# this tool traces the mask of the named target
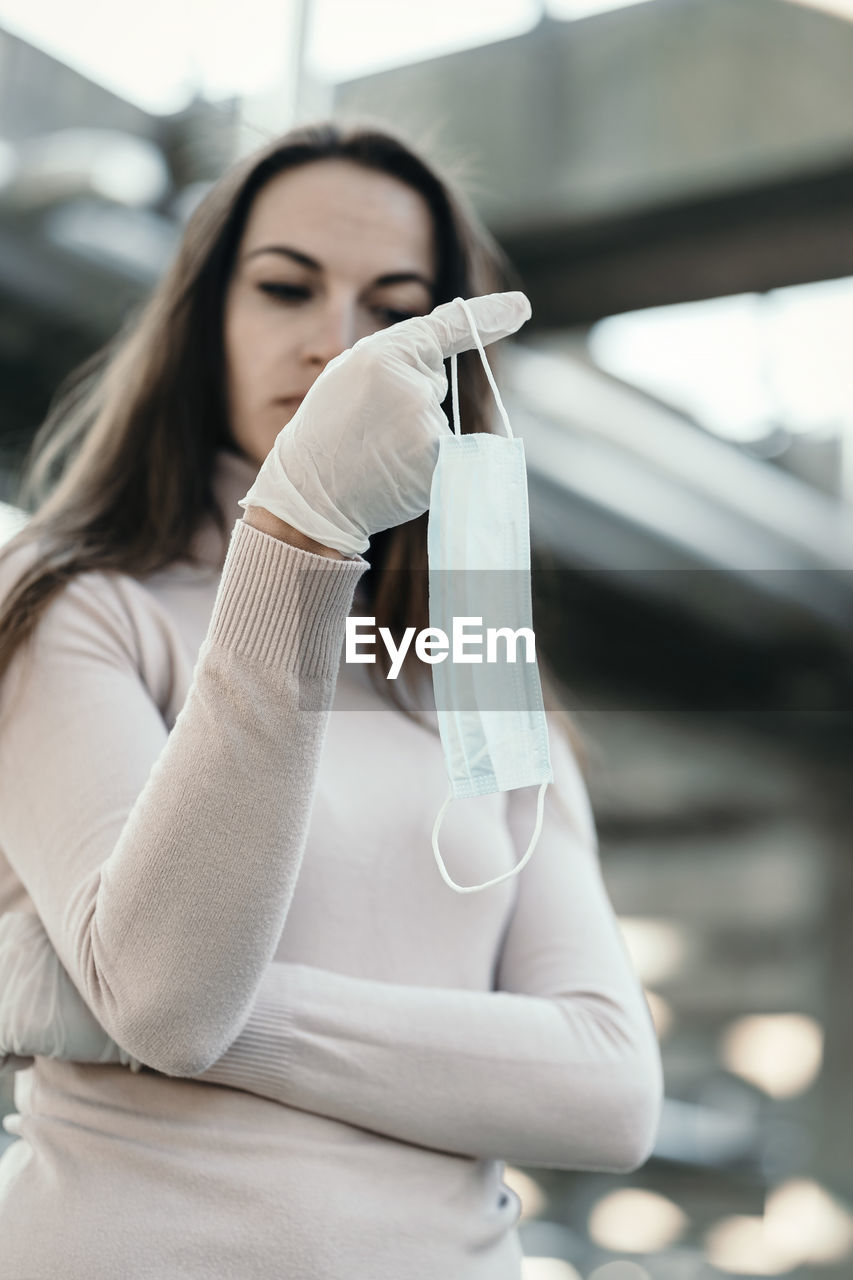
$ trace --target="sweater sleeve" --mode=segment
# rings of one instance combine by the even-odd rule
[[[633,1171],[650,1157],[659,1121],[664,1086],[659,1048],[648,1005],[626,949],[603,882],[586,791],[568,744],[551,730],[555,783],[547,789],[543,830],[530,861],[519,876],[517,898],[498,964],[496,990],[487,992],[419,987],[356,978],[293,963],[275,962],[267,969],[241,1036],[200,1079],[242,1089],[410,1143],[472,1157],[491,1157],[532,1166],[619,1172]],[[535,823],[536,787],[508,793],[508,822],[519,857],[525,851]]]
[[[72,580],[48,606],[36,630],[33,647],[17,651],[0,689],[0,847],[24,886],[67,973],[97,1020],[129,1053],[163,1073],[179,1075],[202,1071],[220,1056],[244,1024],[279,940],[300,868],[315,790],[316,776],[340,661],[345,621],[366,560],[330,560],[292,547],[238,519],[233,530],[207,634],[200,649],[189,693],[170,733],[142,676],[138,632],[111,574],[88,573]]]

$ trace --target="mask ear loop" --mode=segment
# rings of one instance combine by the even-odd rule
[[[438,834],[445,813],[453,797],[451,792],[445,800],[435,820],[432,835],[432,847],[441,876],[447,885],[458,893],[470,893],[479,891],[499,883],[512,877],[519,873],[527,863],[532,854],[542,829],[544,813],[544,794],[549,782],[546,778],[539,786],[537,802],[537,816],[534,831],[527,849],[520,861],[509,871],[479,885],[469,886],[460,886],[449,875],[438,848]]]
[[[489,365],[483,345],[479,335],[473,315],[467,301],[461,297],[457,297],[454,301],[458,302],[465,313],[491,389],[493,394],[508,438],[513,438],[513,432],[496,383]],[[452,373],[454,392],[453,409],[454,417],[454,428],[457,434],[461,433],[458,412],[458,395],[456,367],[456,354],[452,358]]]
[[[461,886],[450,877],[439,851],[438,838],[444,815],[453,798],[451,788],[435,820],[432,835],[432,848],[441,875],[446,884],[458,893],[472,893],[490,887],[514,876],[522,870],[531,856],[540,835],[544,816],[544,794],[550,780],[545,780],[540,784],[537,801],[537,816],[534,831],[527,849],[520,861],[511,870],[480,885]],[[494,395],[508,438],[514,438],[507,414],[491,370],[470,308],[463,298],[459,297],[455,300],[460,303],[467,317],[490,386]],[[458,436],[462,436],[459,405],[457,353],[451,355],[451,380],[453,431]]]

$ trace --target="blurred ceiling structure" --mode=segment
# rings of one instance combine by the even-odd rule
[[[471,181],[478,207],[519,269],[533,305],[532,327],[564,326],[644,307],[851,274],[853,267],[853,24],[821,9],[774,0],[656,0],[569,23],[549,19],[517,38],[338,85],[335,105],[398,120],[444,146],[449,157],[476,156]]]
[[[497,354],[511,418],[528,454],[538,630],[589,747],[588,770],[601,837],[604,874],[661,1036],[668,1093],[655,1157],[631,1179],[512,1170],[532,1210],[523,1221],[525,1251],[579,1266],[587,1280],[617,1256],[634,1262],[630,1280],[711,1280],[722,1275],[850,1278],[853,1122],[848,1103],[853,1028],[846,984],[852,961],[848,710],[853,640],[852,509],[794,475],[712,436],[680,411],[599,368],[564,334],[616,313],[853,274],[853,27],[834,0],[649,0],[567,23],[550,16],[519,36],[336,85],[335,110],[387,119],[431,140],[438,158],[477,157],[463,178],[472,200],[517,267],[534,315],[521,340]],[[177,115],[153,116],[0,30],[0,498],[11,498],[16,468],[62,377],[114,333],[163,272],[194,202],[241,148],[241,103],[195,101]],[[323,98],[309,83],[304,103]]]

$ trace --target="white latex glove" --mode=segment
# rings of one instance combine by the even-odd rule
[[[37,916],[31,913],[10,912],[0,915],[0,1073],[17,1070],[32,1065],[34,1055],[83,1063],[126,1065],[138,1073],[142,1065],[118,1046],[101,1027],[70,980]]]
[[[250,490],[238,505],[263,507],[309,537],[350,557],[365,552],[372,534],[416,518],[427,509],[440,438],[451,430],[441,407],[448,390],[444,359],[475,346],[469,322],[459,300],[439,305],[429,315],[410,318],[364,338],[327,364],[290,421],[279,433]],[[468,299],[483,345],[515,332],[531,315],[530,303],[522,292],[504,292]]]

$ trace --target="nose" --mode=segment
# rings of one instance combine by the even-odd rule
[[[322,369],[330,361],[353,345],[357,339],[356,328],[356,310],[354,301],[346,299],[329,299],[322,301],[315,307],[302,346],[302,355],[306,362]]]

